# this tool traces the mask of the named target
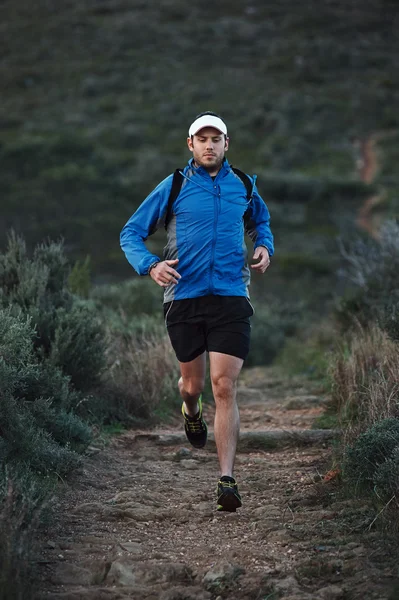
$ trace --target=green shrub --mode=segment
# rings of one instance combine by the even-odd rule
[[[353,326],[355,319],[365,326],[375,322],[381,327],[386,330],[392,339],[399,341],[398,315],[399,311],[399,224],[389,220],[382,226],[378,240],[366,239],[357,241],[350,245],[348,249],[343,248],[343,254],[346,261],[346,268],[344,273],[351,286],[338,306],[337,313],[343,327]]]
[[[20,400],[16,400],[10,393],[0,391],[0,458],[2,463],[23,464],[35,471],[43,474],[52,473],[63,476],[79,465],[79,456],[66,447],[62,447],[54,441],[50,433],[40,426],[33,418],[28,406]]]
[[[110,310],[122,315],[127,319],[134,317],[145,315],[162,315],[162,291],[150,278],[138,277],[134,277],[119,284],[96,286],[91,290],[90,297],[95,303],[100,312]]]
[[[0,457],[2,463],[20,463],[42,473],[55,472],[61,475],[67,473],[79,463],[78,455],[71,451],[70,447],[82,448],[89,443],[90,435],[89,428],[75,416],[69,415],[66,409],[75,399],[75,393],[71,392],[71,399],[69,395],[68,380],[62,372],[52,365],[46,370],[46,362],[40,363],[33,347],[34,332],[27,318],[22,316],[16,317],[11,314],[11,309],[0,310],[0,380],[2,384],[0,391]],[[55,394],[61,390],[62,401],[66,408],[60,408],[59,404],[53,402],[50,392]]]
[[[37,426],[43,428],[50,433],[52,440],[61,445],[67,447],[76,452],[81,452],[86,449],[92,440],[93,436],[92,430],[88,424],[72,412],[68,412],[63,409],[58,409],[53,407],[53,403],[51,399],[40,398],[29,405],[29,411],[33,418]]]
[[[39,245],[35,248],[32,259],[29,257],[24,240],[11,232],[6,252],[0,255],[0,303],[3,307],[11,306],[12,313],[28,315],[35,330],[34,343],[37,355],[42,361],[47,357],[67,375],[76,389],[84,392],[98,384],[100,375],[105,362],[103,340],[104,334],[93,303],[80,299],[72,294],[68,288],[68,281],[70,269],[61,243],[51,242]]]
[[[399,497],[399,445],[394,448],[390,457],[386,458],[386,460],[380,464],[377,465],[374,475],[373,480],[376,492],[384,501],[389,501],[394,494],[398,501]]]
[[[284,345],[287,339],[294,334],[298,326],[301,308],[298,304],[292,303],[278,303],[272,300],[257,300],[255,303],[255,313],[251,320],[251,339],[250,352],[246,361],[246,366],[250,366],[268,364],[273,360]]]
[[[28,468],[20,465],[17,469],[9,465],[4,468],[4,464],[0,472],[0,600],[30,600],[35,597],[36,587],[34,583],[34,558],[37,554],[36,541],[36,532],[46,500],[53,486],[53,480],[35,477]]]
[[[88,298],[90,293],[91,284],[90,269],[90,256],[86,256],[84,261],[77,260],[72,269],[69,275],[68,281],[69,287],[72,293],[84,298]]]
[[[51,361],[70,377],[71,381],[75,388],[84,392],[93,388],[99,381],[99,377],[105,365],[104,330],[96,314],[94,306],[86,302],[76,300],[73,305],[68,311],[62,308],[57,311],[57,323],[55,328],[49,357]]]
[[[359,435],[353,444],[346,449],[344,461],[344,473],[354,484],[371,489],[374,487],[376,478],[385,490],[389,484],[385,479],[392,469],[395,470],[398,466],[396,462],[399,449],[399,419],[395,418],[389,418],[378,422],[373,425],[365,432]],[[381,471],[379,468],[385,464]],[[392,461],[387,464],[387,460]],[[394,456],[395,449],[397,450]]]
[[[327,386],[329,366],[333,349],[335,345],[335,332],[331,324],[327,320],[303,329],[292,338],[288,340],[276,358],[276,363],[283,368],[285,372],[291,375],[304,375],[310,379],[319,381]]]

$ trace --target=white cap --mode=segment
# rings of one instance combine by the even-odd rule
[[[189,129],[189,137],[194,136],[197,132],[206,127],[211,127],[216,129],[227,136],[227,128],[224,122],[218,117],[211,115],[203,115],[195,120],[192,124]]]

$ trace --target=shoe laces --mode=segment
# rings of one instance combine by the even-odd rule
[[[237,488],[237,484],[236,482],[224,481],[219,480],[219,484],[224,487],[232,488],[233,489]]]
[[[203,423],[201,418],[197,419],[198,420],[193,421],[186,419],[186,426],[188,430],[192,433],[198,433],[203,431],[204,429]]]

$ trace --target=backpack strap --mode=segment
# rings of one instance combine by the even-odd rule
[[[173,175],[172,185],[168,200],[167,209],[165,219],[165,228],[166,230],[172,217],[173,211],[173,205],[179,194],[180,193],[183,181],[183,176],[180,169],[176,169]],[[247,174],[235,167],[231,167],[233,171],[241,180],[247,192],[247,202],[250,203],[253,195],[253,184],[250,178]],[[249,209],[248,207],[243,217],[246,222],[249,217]]]
[[[254,186],[256,180],[256,176],[254,176],[254,182],[252,182],[250,178],[247,174],[240,170],[234,167],[231,167],[234,173],[240,178],[246,189],[248,206],[243,216],[244,226],[247,227],[250,220],[250,203],[252,202]]]
[[[232,169],[235,174],[240,178],[246,189],[247,195],[247,200],[249,203],[252,199],[253,191],[253,184],[249,176],[245,173],[237,168],[231,166]]]
[[[182,186],[183,180],[183,176],[180,171],[182,169],[176,169],[173,175],[172,185],[168,200],[167,210],[165,218],[165,229],[167,229],[169,223],[172,217],[173,209],[173,204],[180,192]]]

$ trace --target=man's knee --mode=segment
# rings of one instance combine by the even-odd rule
[[[203,378],[199,377],[195,377],[185,378],[181,377],[179,380],[179,387],[180,391],[185,391],[188,395],[193,396],[199,396],[203,391],[205,382]]]
[[[235,398],[236,381],[227,376],[217,376],[212,378],[212,385],[215,397],[215,400],[226,401],[230,401]]]

